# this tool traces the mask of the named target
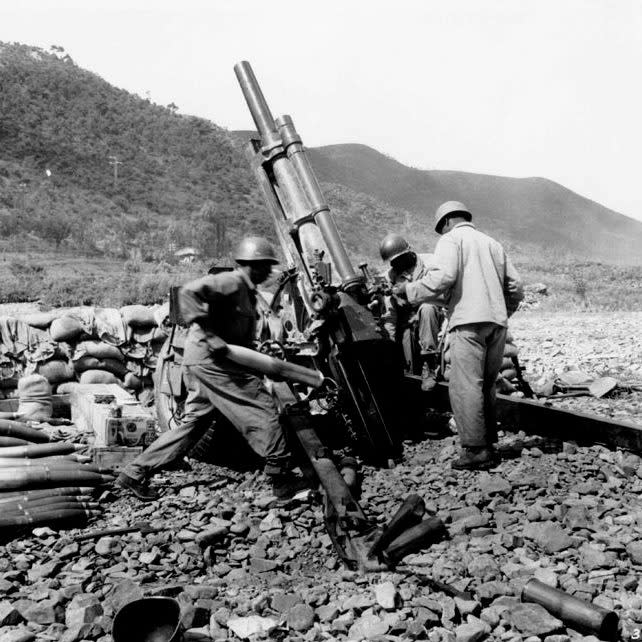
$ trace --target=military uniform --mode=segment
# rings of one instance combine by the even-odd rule
[[[469,222],[461,222],[440,238],[435,249],[434,264],[422,277],[407,284],[406,293],[409,302],[416,305],[422,302],[438,301],[446,294],[448,303],[451,354],[450,399],[462,446],[466,448],[484,448],[496,441],[495,398],[495,383],[502,361],[507,328],[508,313],[514,311],[523,297],[522,288],[516,271],[507,257],[500,243],[480,232]]]
[[[218,412],[225,416],[243,436],[254,451],[266,461],[265,473],[275,475],[285,472],[289,466],[289,453],[279,421],[278,411],[273,400],[258,377],[245,371],[216,352],[217,348],[224,348],[227,343],[251,347],[255,338],[257,316],[256,305],[256,287],[242,270],[202,277],[185,285],[179,293],[182,316],[190,326],[185,345],[183,364],[183,374],[188,394],[182,419],[178,428],[164,433],[126,469],[125,473],[135,480],[143,481],[172,461],[186,455],[210,426]]]
[[[420,359],[426,356],[437,352],[439,340],[439,334],[443,317],[439,306],[433,303],[420,303],[416,305],[400,305],[395,297],[391,297],[390,303],[386,306],[384,326],[390,337],[402,344],[407,370],[413,371],[416,357],[415,344],[419,346]],[[387,277],[392,286],[420,280],[427,272],[433,261],[433,254],[416,254],[416,265],[410,270],[399,272],[392,267],[388,270]]]

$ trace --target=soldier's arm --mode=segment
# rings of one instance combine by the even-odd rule
[[[439,239],[436,247],[433,262],[429,265],[426,274],[421,278],[406,285],[406,293],[408,300],[411,304],[430,303],[442,304],[456,281],[459,264],[459,245],[449,234]]]

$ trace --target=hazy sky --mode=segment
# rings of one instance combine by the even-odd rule
[[[639,175],[642,168],[642,0],[399,0],[385,2],[378,0],[178,0],[174,2],[146,0],[4,0],[0,6],[0,40],[48,47],[53,44],[63,46],[77,64],[94,72],[111,83],[162,104],[177,103],[181,112],[205,117],[231,129],[249,129],[252,123],[232,70],[237,60],[250,60],[275,115],[291,113],[307,146],[351,142],[365,143],[409,165],[424,169],[453,169],[510,176],[544,176],[614,209],[642,220],[642,192]]]

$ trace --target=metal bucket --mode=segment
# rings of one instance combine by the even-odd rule
[[[112,630],[113,642],[182,642],[183,636],[183,628],[180,621],[180,605],[175,599],[164,597],[146,597],[126,604],[119,610],[114,619]]]

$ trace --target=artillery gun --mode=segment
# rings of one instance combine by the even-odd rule
[[[314,386],[275,381],[271,385],[285,429],[298,442],[301,467],[323,490],[326,526],[340,558],[351,568],[372,569],[393,565],[405,554],[442,535],[444,526],[435,518],[423,521],[423,501],[409,498],[386,530],[378,529],[366,516],[356,498],[354,459],[345,454],[355,454],[372,465],[388,466],[400,458],[409,415],[403,400],[403,360],[398,346],[387,337],[369,307],[373,294],[366,267],[360,266],[362,273],[356,273],[308,160],[300,138],[289,115],[274,119],[248,62],[240,62],[234,68],[259,136],[247,145],[247,155],[274,225],[286,264],[266,313],[273,318],[281,311],[283,324],[270,325],[260,349],[271,356],[320,373]],[[183,392],[180,364],[184,333],[174,296],[170,306],[173,330],[160,356],[156,379],[156,399],[161,423],[171,429],[180,416],[180,402]],[[196,450],[210,448],[216,437],[211,430]],[[257,357],[256,370],[262,370]],[[388,549],[396,552],[386,558]]]

